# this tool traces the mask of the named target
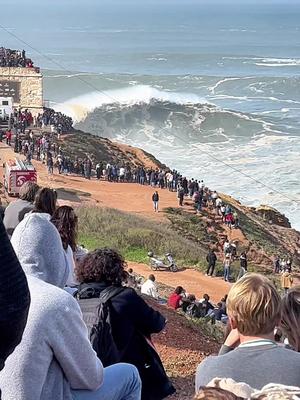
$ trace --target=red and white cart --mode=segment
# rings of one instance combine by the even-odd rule
[[[28,181],[37,182],[37,173],[33,165],[19,159],[9,160],[5,165],[4,185],[5,189],[10,196],[18,196],[20,189],[24,183]]]

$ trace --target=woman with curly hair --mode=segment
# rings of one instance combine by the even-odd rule
[[[78,228],[78,218],[74,211],[73,207],[67,206],[61,206],[56,209],[51,219],[51,221],[56,227],[61,237],[64,250],[65,251],[70,271],[66,286],[75,287],[78,283],[76,279],[74,271],[75,267],[74,257],[74,253],[76,250],[77,244],[76,244]]]
[[[139,371],[142,382],[142,400],[161,400],[175,391],[166,374],[158,355],[150,341],[152,333],[159,333],[165,326],[166,322],[165,318],[146,303],[133,288],[123,286],[129,277],[125,270],[127,266],[122,256],[117,252],[111,249],[103,248],[94,251],[86,255],[78,264],[76,268],[77,279],[80,283],[79,297],[82,303],[84,298],[98,298],[107,294],[111,290],[118,288],[115,295],[109,300],[110,314],[110,322],[112,335],[120,356],[119,362],[123,362],[135,365]]]

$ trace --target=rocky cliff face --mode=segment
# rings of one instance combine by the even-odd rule
[[[272,224],[273,224],[287,228],[291,228],[291,225],[287,217],[275,209],[269,206],[265,205],[261,205],[255,209],[255,211],[263,220],[271,225]]]
[[[243,235],[241,243],[245,251],[249,252],[251,259],[260,264],[271,266],[275,255],[283,257],[291,257],[296,265],[300,266],[300,232],[291,229],[291,225],[287,217],[274,208],[267,206],[261,206],[256,208],[243,206],[240,202],[229,196],[223,195],[224,201],[232,206],[238,213],[240,220],[241,231]]]
[[[108,139],[91,135],[81,131],[74,131],[74,133],[63,136],[59,143],[65,153],[74,158],[78,157],[80,158],[91,157],[96,162],[101,162],[127,165],[128,163],[131,167],[142,166],[146,168],[165,168],[167,167],[163,164],[152,155],[141,149],[127,145],[114,142]]]

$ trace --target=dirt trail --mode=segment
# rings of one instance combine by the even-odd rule
[[[145,277],[152,273],[154,274],[158,282],[162,283],[169,286],[175,287],[179,285],[183,286],[187,291],[188,293],[193,294],[198,298],[202,298],[204,293],[208,293],[212,301],[216,303],[229,291],[231,284],[226,282],[220,278],[206,276],[198,271],[191,269],[182,270],[175,273],[164,271],[152,271],[148,265],[135,263],[131,262],[127,264],[137,273]]]
[[[56,189],[63,189],[64,193],[59,196],[64,200],[74,203],[74,206],[79,205],[83,202],[97,203],[97,206],[115,208],[127,212],[146,216],[158,220],[167,220],[162,212],[154,213],[152,205],[152,200],[153,188],[134,184],[117,184],[101,181],[91,180],[87,180],[78,176],[71,175],[67,176],[54,173],[51,177],[48,174],[45,166],[40,162],[33,160],[33,164],[37,170],[38,174],[38,183],[42,186],[47,186]],[[177,203],[176,196],[172,192],[158,189],[160,197],[159,207],[162,209],[166,207],[176,207]],[[2,178],[3,172],[2,164],[6,161],[15,158],[15,154],[12,148],[7,147],[4,143],[0,143],[0,175]]]

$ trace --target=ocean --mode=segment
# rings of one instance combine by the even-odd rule
[[[14,48],[25,48],[36,64],[42,66],[45,78],[44,95],[53,107],[69,114],[75,119],[78,128],[103,136],[140,147],[152,153],[163,162],[188,176],[203,179],[209,187],[231,194],[247,205],[270,204],[286,214],[295,228],[300,229],[300,162],[299,158],[300,142],[300,2],[290,0],[282,1],[256,1],[146,0],[142,1],[124,0],[95,0],[27,1],[22,13],[16,13],[16,7],[23,5],[20,0],[2,0],[5,12],[0,18],[1,24],[11,32],[1,32],[2,45]]]

